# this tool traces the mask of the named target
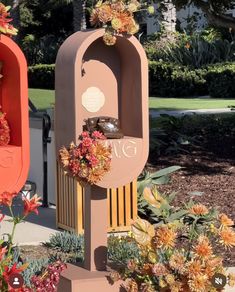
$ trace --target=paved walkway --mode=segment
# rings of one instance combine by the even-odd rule
[[[160,110],[158,111],[154,110],[150,110],[150,113],[151,117],[155,118],[160,116],[161,114],[165,114],[173,116],[191,115],[194,114],[209,114],[226,113],[235,113],[235,110],[232,110],[228,108],[224,109],[207,109],[189,110],[178,110],[172,111]]]
[[[39,215],[31,214],[27,217],[25,222],[21,223],[17,226],[14,239],[14,243],[21,245],[24,244],[39,244],[48,240],[51,234],[55,234],[58,230],[56,227],[56,208],[45,208],[39,207]],[[1,238],[4,234],[11,233],[12,229],[12,223],[6,220],[12,219],[7,209],[0,208],[5,215],[4,221],[0,225],[0,236]],[[14,213],[17,215],[22,213],[22,206],[19,200],[15,200],[13,206]]]

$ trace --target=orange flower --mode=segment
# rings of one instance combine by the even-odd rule
[[[190,43],[186,43],[185,48],[190,49],[191,46]]]
[[[183,254],[179,253],[180,252],[175,252],[171,257],[169,263],[170,267],[175,270],[179,272],[180,274],[184,273],[185,269],[185,260],[186,260]]]
[[[209,283],[208,278],[206,275],[199,275],[189,280],[189,286],[191,290],[189,291],[196,292],[205,292],[209,291],[208,286]]]
[[[104,24],[112,20],[113,14],[112,10],[110,5],[106,4],[101,5],[99,8],[96,9],[98,14],[98,18],[100,22],[104,23]]]
[[[33,212],[38,215],[38,207],[42,204],[39,201],[42,199],[36,195],[35,195],[29,200],[26,198],[24,198],[24,216],[27,216],[28,214]]]
[[[201,263],[201,261],[197,260],[193,260],[187,264],[187,272],[190,278],[193,277],[195,277],[202,274],[203,272],[203,267]]]
[[[219,215],[219,219],[222,226],[225,227],[229,227],[234,225],[234,221],[227,216],[227,215],[223,213]]]
[[[194,251],[196,255],[202,258],[207,258],[211,256],[212,254],[212,246],[210,245],[209,240],[206,236],[200,236],[198,239],[198,244],[194,247]]]
[[[224,248],[230,248],[235,246],[235,232],[230,228],[225,228],[223,229],[219,232],[220,240],[219,242],[223,245],[226,247]]]
[[[199,216],[207,215],[209,212],[208,208],[205,206],[201,204],[197,204],[193,206],[192,206],[189,211],[191,214]]]
[[[162,226],[156,229],[155,239],[155,243],[158,248],[163,248],[165,249],[172,248],[175,246],[175,242],[177,234],[177,233],[168,227],[166,226]]]
[[[2,192],[4,193],[0,194],[0,205],[4,205],[10,207],[12,205],[12,201],[15,196],[17,196],[17,194],[16,193]]]

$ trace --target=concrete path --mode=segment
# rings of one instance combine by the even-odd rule
[[[232,110],[228,108],[224,108],[226,109],[207,109],[189,110],[178,110],[172,111],[160,110],[158,111],[154,110],[150,110],[150,116],[153,118],[160,117],[161,114],[165,114],[173,116],[191,115],[196,114],[209,114],[226,113],[235,113],[235,110]]]
[[[51,234],[53,234],[59,231],[56,227],[56,208],[45,208],[39,207],[39,215],[32,214],[27,217],[25,222],[21,223],[17,226],[14,239],[14,243],[21,245],[30,244],[39,244],[48,240]],[[1,208],[2,213],[6,215],[3,222],[0,225],[0,237],[7,233],[11,233],[12,229],[12,223],[6,220],[12,219],[9,212],[6,208]],[[13,208],[14,214],[21,214],[23,208],[20,201],[18,199],[13,202]]]
[[[225,292],[235,292],[235,287],[230,287],[226,286],[225,288]],[[231,267],[233,268],[229,268],[228,271],[229,272],[235,274],[235,267]]]

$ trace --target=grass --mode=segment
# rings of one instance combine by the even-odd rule
[[[157,98],[151,97],[149,104],[151,109],[160,110],[176,110],[199,109],[207,109],[226,108],[229,106],[235,106],[235,99],[218,99],[196,98]],[[34,89],[29,89],[29,96],[31,100],[34,104],[39,110],[44,110],[53,107],[54,99],[54,94],[55,96],[54,90]]]
[[[226,108],[229,106],[235,106],[235,99],[220,99],[200,98],[150,98],[150,107],[151,109],[160,110],[179,110],[200,109],[211,109]]]
[[[54,90],[35,89],[29,89],[29,97],[38,110],[45,110],[45,109],[53,107],[53,104],[55,100],[55,94]]]

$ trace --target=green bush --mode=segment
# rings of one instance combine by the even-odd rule
[[[169,63],[150,61],[149,64],[149,74],[150,94],[151,96],[172,97],[184,97],[198,95],[205,95],[208,93],[207,90],[206,81],[204,78],[206,71],[204,70],[190,70],[189,68]]]
[[[55,65],[53,64],[41,64],[37,65],[28,67],[28,71],[29,87],[32,88],[52,89],[54,89],[55,71]]]
[[[229,64],[216,64],[218,65],[208,67],[208,72],[206,75],[206,77],[209,93],[211,97],[220,98],[234,98],[235,96],[235,63],[231,63]]]

